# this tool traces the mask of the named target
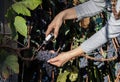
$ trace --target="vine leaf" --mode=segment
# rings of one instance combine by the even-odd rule
[[[10,56],[7,56],[5,63],[4,61],[5,65],[9,66],[7,67],[9,68],[15,73],[19,73],[19,69],[18,71],[19,67],[18,63],[15,63],[18,61],[17,56],[13,55],[8,55]],[[9,63],[8,64],[8,62],[9,62]]]
[[[63,72],[65,73],[60,73],[57,79],[57,82],[66,82],[67,78],[67,77],[70,73],[70,72],[66,70],[66,71]]]
[[[39,6],[42,2],[42,0],[26,0],[22,2],[25,6],[31,10],[33,10]]]
[[[20,73],[19,72],[19,67],[18,60],[17,56],[13,54],[8,52],[8,51],[2,49],[1,51],[0,49],[0,71],[2,75],[3,78],[6,79],[10,76],[9,75],[17,73],[16,74]]]
[[[15,25],[17,32],[18,32],[25,37],[27,37],[27,28],[26,21],[23,17],[17,16],[15,18],[14,26]]]
[[[11,8],[7,9],[7,13],[5,15],[6,19],[7,17],[8,23],[8,27],[12,28],[11,29],[11,35],[13,39],[17,36],[17,32],[13,23],[14,21],[14,17],[15,19],[16,14],[13,9],[14,8],[9,7]]]
[[[77,67],[73,66],[72,67],[72,71],[70,73],[69,78],[71,82],[75,82],[76,81],[78,77],[78,73],[79,71]]]
[[[26,15],[27,16],[31,16],[31,14],[27,7],[26,6],[21,3],[23,2],[18,2],[14,4],[13,3],[12,7],[14,11],[18,14]]]

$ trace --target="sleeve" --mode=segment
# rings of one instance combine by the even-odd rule
[[[120,35],[120,25],[114,25],[116,26],[112,25],[107,25],[104,27],[99,31],[92,36],[87,40],[80,45],[81,49],[86,53],[90,53],[91,52],[102,45],[107,42],[109,38],[111,38],[116,37]]]
[[[89,1],[88,1],[75,7],[74,7],[76,11],[78,20],[80,20],[85,17],[90,17],[95,15],[99,13],[104,9],[105,5],[105,1],[103,0],[91,0]]]

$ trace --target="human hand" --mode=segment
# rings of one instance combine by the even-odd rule
[[[62,11],[57,15],[56,16],[51,23],[50,23],[46,32],[46,36],[52,32],[54,33],[54,35],[55,39],[58,35],[59,29],[61,26],[64,20],[70,19],[74,19],[78,17],[77,16],[75,8],[74,7],[72,8],[67,9],[63,11]]]
[[[65,63],[74,58],[74,59],[79,56],[80,56],[85,52],[79,47],[77,48],[76,48],[67,52],[60,53],[59,55],[53,58],[52,58],[49,60],[47,62],[53,65],[60,67],[64,65]]]
[[[55,39],[58,35],[59,29],[61,27],[63,20],[63,16],[65,16],[61,13],[63,12],[60,13],[57,15],[56,16],[51,23],[50,23],[46,32],[46,36],[52,32],[54,33],[54,35]]]
[[[72,58],[67,52],[64,52],[55,57],[47,61],[49,63],[58,67],[61,67],[62,66]]]

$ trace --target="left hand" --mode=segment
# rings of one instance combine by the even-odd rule
[[[64,52],[58,55],[58,56],[51,59],[46,62],[48,62],[53,65],[58,66],[56,67],[61,67],[62,66],[71,59],[71,56],[66,52]]]
[[[67,62],[73,58],[80,56],[82,56],[80,55],[84,53],[84,51],[79,47],[77,48],[76,48],[67,52],[60,53],[59,55],[47,61],[49,63],[56,66],[61,67],[62,66]]]

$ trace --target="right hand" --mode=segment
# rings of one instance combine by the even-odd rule
[[[51,23],[50,23],[46,32],[46,36],[52,32],[54,33],[54,35],[55,39],[58,35],[59,30],[64,20],[69,19],[73,19],[77,18],[77,16],[75,8],[73,7],[74,8],[70,8],[65,10],[61,12],[57,15],[56,16]]]
[[[50,23],[46,32],[46,36],[52,32],[54,33],[54,35],[55,39],[58,35],[59,29],[61,27],[63,20],[63,16],[65,16],[61,13],[60,13],[57,15],[56,16],[51,23]]]

